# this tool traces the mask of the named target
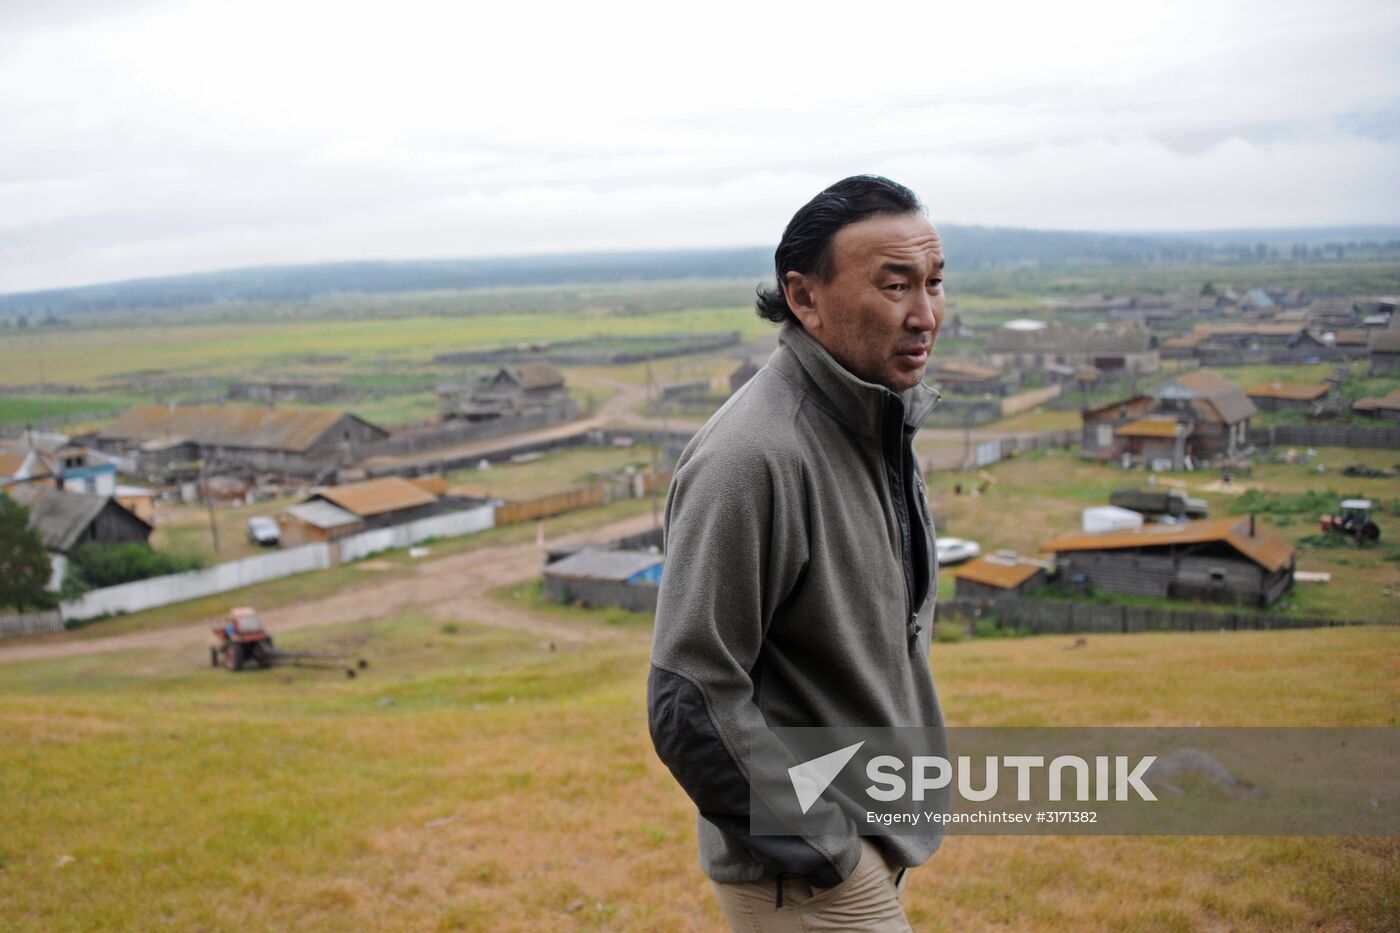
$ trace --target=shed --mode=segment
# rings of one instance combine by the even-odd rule
[[[1400,421],[1400,387],[1385,396],[1377,398],[1373,397],[1361,398],[1353,404],[1352,409],[1363,415],[1393,421]]]
[[[543,572],[543,587],[547,598],[590,607],[605,606],[620,606],[630,609],[654,609],[657,591],[662,575],[664,558],[658,554],[621,550],[583,550],[546,566]]]
[[[410,481],[396,476],[387,476],[361,482],[329,487],[317,491],[307,501],[326,501],[364,521],[367,527],[372,528],[412,521],[434,513],[438,497]]]
[[[359,517],[325,501],[315,500],[290,507],[277,516],[279,531],[279,542],[282,547],[293,547],[305,544],[331,541],[363,531],[366,524]]]
[[[1025,593],[1043,586],[1047,580],[1046,563],[1012,554],[1000,553],[977,558],[960,567],[955,573],[957,597],[992,601]]]
[[[1310,410],[1328,394],[1330,387],[1324,383],[1287,383],[1276,381],[1254,385],[1246,390],[1246,394],[1259,410],[1266,411],[1296,409]]]
[[[1193,599],[1260,606],[1270,605],[1292,586],[1296,552],[1283,538],[1258,529],[1252,516],[1152,525],[1133,530],[1069,534],[1046,543],[1041,549],[1055,553],[1058,573],[1104,590],[1134,595]]]

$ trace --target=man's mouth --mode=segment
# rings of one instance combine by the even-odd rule
[[[922,344],[915,347],[899,351],[895,354],[914,364],[924,364],[927,360],[931,346]]]

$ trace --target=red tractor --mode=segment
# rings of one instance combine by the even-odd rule
[[[306,652],[284,652],[275,649],[273,638],[265,629],[256,611],[248,607],[236,607],[229,611],[222,623],[212,628],[215,640],[210,649],[210,666],[223,666],[231,671],[239,671],[247,664],[255,664],[262,669],[278,665],[290,665],[344,670],[347,677],[356,677],[356,668],[363,669],[369,665],[365,659],[359,659],[353,663],[347,656]]]
[[[1340,502],[1340,515],[1323,515],[1320,520],[1320,527],[1323,534],[1346,536],[1358,545],[1377,541],[1380,537],[1380,528],[1372,518],[1372,504],[1370,500],[1360,499],[1348,499]]]

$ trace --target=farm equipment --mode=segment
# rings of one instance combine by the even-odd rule
[[[1179,489],[1146,490],[1130,488],[1121,488],[1111,492],[1110,505],[1135,511],[1149,517],[1165,515],[1175,518],[1208,518],[1208,505],[1204,500],[1188,497]]]
[[[231,671],[240,671],[247,665],[255,665],[261,668],[286,665],[327,669],[343,669],[347,677],[356,677],[356,669],[366,669],[369,663],[363,658],[353,661],[346,655],[309,652],[289,652],[276,650],[272,635],[267,632],[255,610],[247,607],[238,607],[230,610],[222,622],[212,628],[215,641],[210,647],[210,666],[223,666]]]
[[[1323,515],[1320,520],[1320,527],[1323,534],[1349,537],[1358,545],[1379,540],[1380,536],[1380,528],[1372,518],[1372,504],[1370,500],[1360,499],[1347,499],[1340,502],[1340,515]]]

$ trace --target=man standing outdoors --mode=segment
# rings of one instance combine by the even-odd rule
[[[937,579],[932,520],[911,440],[939,396],[921,381],[944,312],[942,246],[913,192],[885,178],[857,175],[823,190],[793,216],[775,253],[777,289],[759,291],[758,314],[780,325],[778,348],[766,366],[722,407],[689,443],[676,466],[666,505],[666,563],[659,599],[648,688],[649,724],[656,751],[697,806],[700,862],[735,930],[909,930],[900,899],[906,869],[926,862],[941,841],[938,836],[861,837],[849,819],[846,833],[778,836],[750,833],[750,747],[771,726],[942,727],[943,721],[927,661]]]

